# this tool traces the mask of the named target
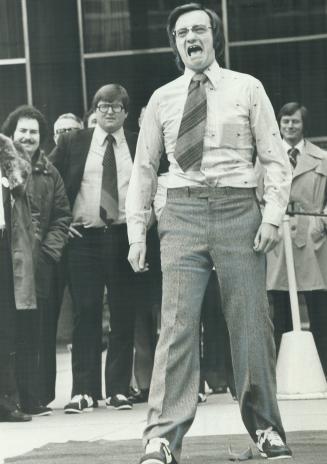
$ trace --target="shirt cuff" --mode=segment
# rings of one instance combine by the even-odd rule
[[[276,226],[280,226],[281,222],[285,213],[284,209],[282,209],[279,207],[273,204],[266,204],[264,208],[263,214],[262,223],[268,223]]]
[[[140,225],[128,225],[128,235],[129,243],[130,245],[134,243],[146,243],[146,228],[144,225],[138,224]]]

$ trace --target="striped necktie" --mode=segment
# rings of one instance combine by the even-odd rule
[[[183,115],[180,126],[174,156],[179,165],[184,172],[192,168],[192,170],[200,170],[203,153],[204,138],[207,115],[207,103],[206,92],[204,84],[208,77],[203,74],[195,74],[192,79],[189,86],[188,93],[184,108]]]
[[[106,225],[109,225],[118,218],[118,197],[117,176],[117,172],[115,156],[113,145],[115,140],[113,136],[109,134],[107,137],[108,142],[103,159],[103,168],[101,192],[100,209],[100,216]]]
[[[291,165],[292,165],[293,169],[295,169],[297,162],[297,157],[299,154],[300,153],[298,149],[294,147],[292,147],[287,151]]]

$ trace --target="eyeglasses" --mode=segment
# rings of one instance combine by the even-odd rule
[[[109,111],[110,107],[113,113],[120,113],[124,109],[123,105],[119,104],[112,104],[106,103],[102,103],[98,105],[97,108],[101,113],[106,113]]]
[[[197,35],[203,35],[207,33],[208,29],[213,29],[213,27],[212,26],[202,25],[194,25],[192,26],[178,29],[173,31],[173,35],[176,37],[181,38],[185,38],[187,35],[189,31],[190,31]]]
[[[75,127],[73,128],[65,128],[57,129],[55,132],[57,135],[68,132],[78,130],[80,129]]]

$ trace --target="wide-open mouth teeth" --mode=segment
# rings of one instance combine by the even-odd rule
[[[192,53],[202,52],[202,48],[198,45],[190,45],[187,49],[188,54],[190,57]]]

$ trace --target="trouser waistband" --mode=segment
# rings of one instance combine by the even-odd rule
[[[254,188],[222,187],[209,187],[207,186],[201,187],[185,186],[187,187],[173,188],[169,188],[167,191],[167,198],[185,198],[189,197],[198,198],[218,198],[226,196],[237,195],[252,196],[254,192]]]

